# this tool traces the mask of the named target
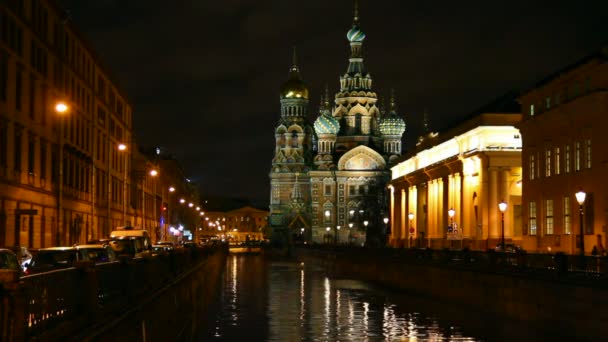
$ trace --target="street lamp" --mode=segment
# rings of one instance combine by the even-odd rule
[[[64,123],[64,119],[65,114],[69,111],[69,106],[64,102],[60,101],[55,104],[55,111],[58,115],[59,119],[59,136],[60,134],[59,143],[59,174],[58,199],[57,203],[58,211],[56,216],[57,224],[56,241],[56,245],[61,245],[60,238],[63,232],[62,225],[62,216],[63,207],[62,209],[63,185],[63,167]]]
[[[338,225],[336,227],[337,232],[336,230],[336,244],[340,243],[339,242],[339,234],[341,227],[342,226]]]
[[[412,226],[412,222],[414,218],[414,215],[411,211],[408,215],[409,223],[409,232],[408,237],[409,235],[408,244],[408,248],[411,247],[410,241],[412,240],[412,235],[414,232],[414,230]]]
[[[156,181],[154,181],[153,191],[153,195],[154,201],[153,200],[154,210],[154,225],[156,225],[157,219],[157,212],[156,193]],[[149,175],[154,178],[154,177],[158,176],[158,170],[154,169],[152,169],[149,171]],[[155,227],[152,228],[155,229]]]
[[[580,263],[583,268],[585,263],[584,257],[585,253],[584,242],[584,221],[583,223],[584,210],[583,206],[586,198],[586,194],[581,188],[575,195],[576,199],[579,204],[579,214],[580,222],[579,220],[580,236],[581,241],[580,246],[580,255],[581,259]]]
[[[126,219],[127,203],[126,205],[127,199],[127,155],[125,155],[124,157],[123,184],[123,225],[127,227]],[[127,149],[127,145],[122,143],[120,143],[117,147],[119,152],[125,152]]]
[[[453,219],[455,214],[455,210],[452,208],[451,207],[448,211],[448,215],[450,219],[450,228],[452,229],[452,233],[454,228],[453,223]]]
[[[498,205],[499,209],[501,213],[501,240],[502,252],[505,252],[505,246],[504,227],[504,214],[507,209],[507,204],[503,199]]]
[[[174,192],[175,190],[176,189],[172,186],[170,187],[169,188],[169,192]]]

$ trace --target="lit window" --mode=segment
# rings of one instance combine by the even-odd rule
[[[551,150],[546,150],[545,153],[546,166],[545,169],[545,175],[546,177],[550,177],[551,175],[551,161],[552,159],[551,154]]]
[[[571,146],[567,145],[565,147],[565,173],[570,173],[571,164],[571,160],[570,147]]]
[[[563,201],[564,209],[564,233],[567,234],[571,234],[571,227],[570,206],[570,198],[568,197],[564,197],[564,203]]]
[[[587,139],[586,142],[586,168],[591,168],[592,164],[592,154],[591,139]]]
[[[553,216],[553,200],[546,200],[545,206],[546,212],[546,221],[545,219],[546,233],[547,235],[551,235],[554,233]]]
[[[529,205],[529,235],[535,235],[537,234],[536,213],[536,203],[534,202],[530,202]]]
[[[561,174],[561,169],[560,152],[561,152],[559,147],[556,147],[555,150],[555,174],[557,175]]]
[[[546,108],[547,110],[551,108],[551,97],[547,97],[545,100]]]
[[[577,141],[575,144],[575,171],[580,171],[581,167],[581,146],[580,142]]]
[[[531,104],[530,107],[530,116],[534,116],[535,114],[535,108],[534,104]]]
[[[529,178],[530,180],[534,180],[535,178],[535,157],[533,154],[529,156]]]

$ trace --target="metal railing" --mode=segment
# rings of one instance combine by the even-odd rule
[[[562,253],[550,254],[506,253],[491,251],[452,250],[448,249],[390,248],[374,248],[343,246],[309,245],[300,247],[310,249],[325,254],[340,254],[354,261],[372,258],[381,262],[396,262],[410,264],[430,265],[440,267],[447,267],[473,271],[509,273],[519,276],[540,277],[554,280],[608,284],[608,257],[602,256],[589,256],[567,255]]]
[[[47,339],[54,339],[61,336],[69,336],[70,332],[76,332],[105,317],[111,317],[130,305],[136,303],[172,282],[181,275],[201,265],[211,253],[226,250],[226,246],[214,246],[216,247],[175,249],[173,252],[142,259],[121,259],[121,261],[103,264],[82,263],[70,268],[20,277],[13,277],[13,281],[0,282],[0,327],[2,331],[2,341],[21,341],[45,335]]]

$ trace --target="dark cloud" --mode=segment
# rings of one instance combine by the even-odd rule
[[[134,104],[135,131],[141,144],[166,146],[179,157],[188,173],[201,184],[203,194],[233,195],[265,200],[268,196],[268,172],[273,151],[273,129],[279,116],[278,89],[286,77],[293,45],[297,45],[302,74],[311,88],[311,118],[317,110],[318,96],[326,83],[333,92],[337,89],[339,77],[346,69],[349,50],[345,35],[352,21],[352,1],[206,0],[97,0],[93,1],[65,0],[61,3],[69,11],[72,21],[83,31]],[[428,108],[432,128],[437,130],[456,122],[473,110],[511,89],[523,89],[544,76],[579,59],[608,40],[608,2],[538,1],[409,1],[395,0],[369,1],[361,0],[361,25],[368,37],[365,43],[365,62],[374,79],[374,89],[384,96],[395,87],[402,113],[408,124],[405,146],[410,146],[420,132],[422,111]]]

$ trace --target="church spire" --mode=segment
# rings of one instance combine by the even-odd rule
[[[359,7],[358,9],[359,2],[358,0],[354,0],[354,9],[353,26],[360,24],[359,23]]]

